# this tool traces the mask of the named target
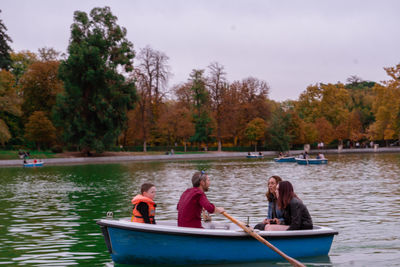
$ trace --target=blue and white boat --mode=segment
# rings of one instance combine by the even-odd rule
[[[277,162],[296,162],[296,158],[294,157],[277,157],[279,158],[274,158],[274,161]]]
[[[295,159],[298,164],[302,165],[319,164],[326,164],[328,163],[328,159],[307,159],[297,158]]]
[[[258,154],[249,154],[245,157],[248,158],[264,158],[264,155],[260,154],[256,155]]]
[[[28,161],[25,163],[23,163],[23,167],[42,167],[44,163],[43,161]]]
[[[168,264],[173,265],[196,264],[219,264],[255,262],[284,259],[275,252],[249,235],[236,225],[232,223],[215,222],[203,224],[204,229],[180,227],[176,226],[176,221],[157,221],[156,225],[136,223],[130,222],[129,218],[117,220],[113,219],[102,219],[96,222],[101,226],[107,248],[114,262],[122,264]],[[288,256],[295,258],[314,256],[327,256],[329,252],[334,237],[338,232],[326,227],[316,226],[311,230],[285,231],[255,231]],[[202,251],[206,253],[197,253]]]

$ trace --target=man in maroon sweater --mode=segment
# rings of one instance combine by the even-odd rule
[[[203,208],[210,213],[214,213],[215,212],[220,213],[225,210],[222,208],[216,207],[211,203],[208,200],[204,192],[208,191],[210,185],[210,181],[207,174],[203,171],[197,172],[193,175],[192,180],[193,187],[186,190],[181,196],[179,201],[177,205],[178,213],[178,226],[183,227],[202,228],[201,219],[201,213]]]

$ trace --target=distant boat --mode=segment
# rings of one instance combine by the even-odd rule
[[[328,159],[313,159],[315,158],[309,159],[305,159],[297,158],[295,159],[297,163],[301,165],[318,164],[326,164],[328,163]]]
[[[44,163],[45,162],[41,161],[29,160],[31,161],[27,161],[26,163],[23,163],[23,167],[42,167]]]
[[[249,154],[251,155],[247,155],[246,158],[264,158],[264,155],[263,155]]]
[[[296,158],[294,157],[277,157],[279,158],[274,158],[274,161],[277,162],[296,162]]]
[[[196,228],[178,227],[175,221],[167,221],[157,220],[157,224],[132,223],[129,218],[119,219],[102,219],[96,222],[100,226],[109,252],[114,262],[121,264],[167,264],[171,265],[220,264],[256,262],[283,259],[277,253],[265,246],[234,224],[221,222],[203,223],[204,228]],[[314,225],[314,229],[308,230],[278,231],[258,231],[259,235],[265,238],[272,244],[291,257],[297,258],[304,257],[324,256],[328,255],[334,237],[338,232],[330,228]],[[207,253],[196,253],[205,251]]]

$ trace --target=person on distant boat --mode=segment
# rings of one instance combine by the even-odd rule
[[[156,187],[151,183],[144,183],[141,187],[141,194],[136,195],[131,202],[133,205],[133,209],[131,221],[134,222],[141,223],[156,224],[155,217],[155,213],[156,205],[154,201],[154,198],[156,194]]]
[[[319,153],[316,158],[319,159],[325,159],[324,154],[323,153]]]
[[[177,205],[178,215],[178,226],[183,227],[202,228],[201,219],[201,215],[203,208],[210,213],[220,213],[224,212],[224,208],[218,207],[211,203],[210,203],[205,194],[208,190],[210,185],[210,181],[208,176],[206,172],[202,171],[194,174],[192,178],[192,183],[193,187],[186,190],[181,196],[179,201]]]
[[[283,212],[284,224],[274,225],[268,224],[265,228],[266,231],[298,230],[303,230],[312,229],[313,227],[312,219],[307,208],[294,192],[292,184],[288,181],[282,181],[278,183],[276,191],[278,207]]]
[[[268,202],[268,212],[267,217],[263,222],[258,224],[254,227],[255,229],[264,230],[266,226],[266,225],[273,224],[283,224],[284,222],[282,212],[277,206],[276,188],[279,182],[282,181],[281,177],[274,175],[275,176],[271,176],[268,180],[268,190],[266,194],[266,195]]]
[[[284,156],[282,152],[279,152],[279,158],[283,158]]]

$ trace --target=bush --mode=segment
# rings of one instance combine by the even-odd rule
[[[62,153],[63,151],[63,147],[60,145],[54,145],[51,149],[52,152],[55,153]]]

